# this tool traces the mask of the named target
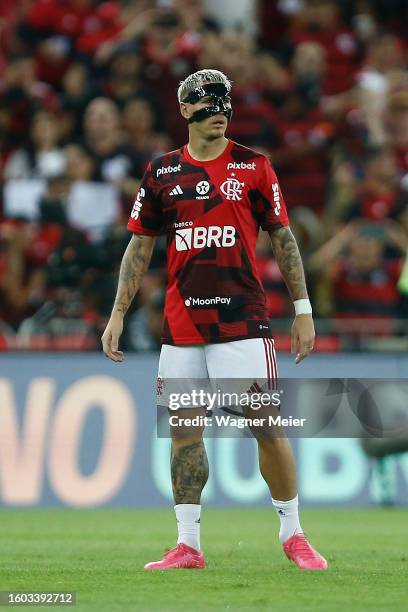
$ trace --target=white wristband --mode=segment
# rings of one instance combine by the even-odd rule
[[[309,299],[300,299],[294,301],[294,304],[296,316],[303,314],[312,314],[312,307]]]

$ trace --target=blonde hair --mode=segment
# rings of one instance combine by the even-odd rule
[[[177,92],[178,101],[181,102],[195,89],[207,83],[221,83],[225,85],[230,93],[231,89],[232,83],[224,73],[215,69],[204,69],[191,74],[181,81]]]

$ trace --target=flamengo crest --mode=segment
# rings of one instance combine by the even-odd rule
[[[242,199],[241,194],[242,196],[242,187],[244,186],[244,182],[241,182],[232,175],[232,176],[225,180],[221,186],[221,190],[228,200],[237,201]]]

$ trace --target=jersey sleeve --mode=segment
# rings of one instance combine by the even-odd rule
[[[154,181],[150,163],[149,163],[136,196],[127,226],[128,229],[137,234],[152,236],[157,236],[162,233],[163,223],[163,216],[161,204],[155,193],[154,186]]]
[[[288,226],[289,222],[286,206],[280,186],[276,175],[267,158],[263,156],[257,175],[257,182],[256,189],[252,192],[251,196],[252,211],[260,227],[264,230],[268,231]]]

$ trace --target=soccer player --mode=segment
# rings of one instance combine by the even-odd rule
[[[289,227],[285,205],[277,178],[266,157],[226,138],[225,133],[232,116],[230,81],[222,72],[210,69],[196,72],[181,82],[178,93],[181,114],[188,123],[189,140],[187,145],[154,160],[148,166],[135,200],[127,228],[134,232],[121,262],[117,293],[111,316],[102,338],[104,354],[116,362],[124,360],[118,344],[123,328],[123,320],[149,265],[156,235],[166,232],[168,278],[158,379],[160,385],[171,379],[231,379],[238,378],[277,382],[276,357],[267,314],[265,296],[256,267],[255,248],[259,227],[269,233],[276,259],[293,301],[296,314],[292,328],[292,348],[298,363],[313,351],[314,329],[301,258],[295,239]],[[205,559],[200,547],[200,498],[208,477],[208,465],[201,428],[172,428],[171,474],[178,531],[177,545],[160,560],[146,564],[145,569],[205,568]],[[324,570],[328,563],[308,542],[300,525],[294,459],[287,437],[257,435],[260,470],[271,492],[272,501],[280,520],[279,538],[285,553],[299,568],[307,570]],[[193,415],[205,413],[205,408],[190,407],[186,411]]]

